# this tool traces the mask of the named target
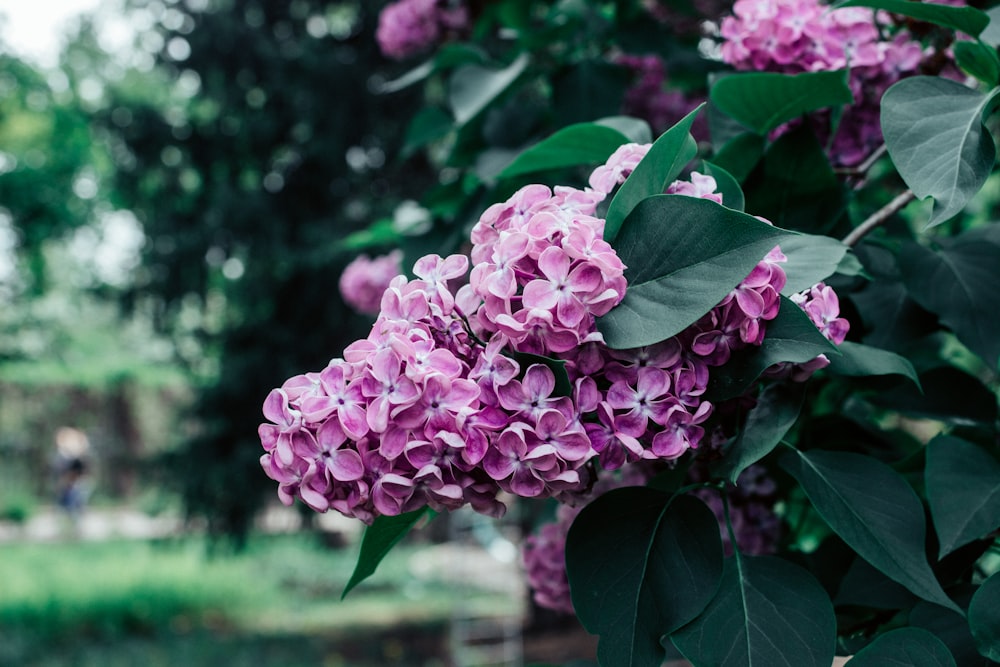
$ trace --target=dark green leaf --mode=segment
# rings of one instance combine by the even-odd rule
[[[797,234],[781,240],[780,249],[787,259],[781,266],[786,274],[786,284],[781,293],[787,296],[806,290],[836,272],[848,249],[843,243],[827,236],[804,234]]]
[[[855,557],[840,583],[834,602],[835,606],[852,605],[870,607],[876,609],[903,609],[911,606],[919,600],[904,587],[886,576],[861,557]]]
[[[629,85],[632,76],[626,68],[601,59],[579,61],[563,67],[552,76],[552,109],[554,116],[564,123],[590,122],[597,118],[605,117],[620,113],[622,100]],[[548,43],[541,49],[546,49],[552,44]],[[573,35],[565,35],[569,39],[573,39]]]
[[[994,661],[1000,661],[1000,573],[995,573],[985,581],[974,595],[970,604],[968,617],[970,626],[978,648],[982,655]]]
[[[378,565],[391,550],[409,531],[415,524],[425,516],[433,518],[437,514],[427,506],[421,509],[395,516],[380,515],[364,530],[358,561],[340,599],[344,599],[351,590],[374,573]]]
[[[465,65],[455,70],[451,77],[448,100],[457,125],[464,125],[473,119],[515,82],[525,70],[530,59],[526,54],[522,54],[504,69],[490,69],[477,65]]]
[[[601,664],[622,667],[659,665],[665,655],[659,637],[687,623],[701,612],[716,593],[722,573],[722,549],[717,520],[704,503],[691,496],[675,497],[643,486],[614,490],[600,497],[585,508],[574,522],[567,537],[566,562],[574,607],[581,622],[589,632],[600,635],[598,654]]]
[[[407,128],[401,153],[404,157],[410,155],[420,148],[447,135],[452,128],[452,118],[444,111],[435,107],[425,107],[414,116]]]
[[[849,667],[955,667],[955,660],[948,648],[943,642],[928,631],[917,628],[899,628],[881,635],[846,663]]]
[[[921,391],[912,385],[901,386],[892,391],[875,395],[867,399],[876,405],[912,415],[952,422],[965,423],[972,421],[991,423],[997,418],[997,397],[975,377],[954,367],[938,367],[919,374]]]
[[[991,87],[996,86],[1000,79],[1000,59],[995,48],[986,45],[981,42],[956,41],[953,46],[957,64],[968,73]]]
[[[937,77],[916,76],[901,80],[888,89],[882,98],[881,125],[889,154],[900,175],[918,198],[934,197],[935,202],[929,226],[939,224],[961,212],[970,199],[979,191],[993,168],[996,153],[993,139],[983,126],[984,117],[991,107],[998,91],[994,91],[988,96],[951,80]]]
[[[978,650],[967,620],[964,616],[956,612],[922,600],[911,609],[909,616],[909,625],[929,631],[946,644],[959,665],[963,667],[989,667],[996,664],[981,655]],[[958,596],[960,604],[967,605],[969,601],[963,600],[963,596]]]
[[[653,344],[677,334],[704,315],[727,295],[788,232],[769,225],[751,216],[729,209],[709,200],[680,195],[656,195],[643,200],[628,217],[614,244],[617,253],[628,268],[625,273],[628,285],[624,300],[596,322],[610,348],[623,349]]]
[[[811,111],[828,107],[853,103],[853,96],[847,84],[847,71],[830,71],[826,72],[810,72],[792,75],[767,72],[736,74],[722,78],[710,89],[710,100],[721,110],[763,136],[780,125]]]
[[[639,143],[652,143],[652,132],[648,123],[644,120],[628,116],[611,116],[594,121],[597,125],[603,126],[617,131],[624,135],[630,142]]]
[[[973,37],[977,36],[985,29],[989,22],[989,17],[981,11],[967,6],[949,6],[939,3],[933,3],[915,2],[911,0],[848,0],[844,2],[837,2],[834,7],[867,7],[886,10],[892,13],[904,15],[922,21],[928,22],[962,31]]]
[[[771,667],[792,664],[796,667],[829,667],[833,660],[836,628],[833,608],[824,590],[809,572],[790,562],[771,556],[752,557],[738,556],[727,560],[719,592],[702,614],[671,637],[678,650],[695,665],[712,665],[718,667]]]
[[[780,363],[804,363],[822,354],[832,357],[838,353],[837,347],[825,338],[802,310],[787,298],[782,297],[781,307],[775,319],[766,323],[767,333],[761,346],[748,348],[735,353],[729,362],[723,366],[712,370],[709,383],[708,399],[716,401],[742,395],[766,368]]]
[[[925,476],[928,501],[940,544],[939,558],[1000,527],[1000,461],[986,450],[974,444],[952,436],[940,435],[928,444]]]
[[[521,368],[522,373],[534,364],[540,364],[549,368],[555,376],[555,386],[552,395],[563,397],[572,395],[573,387],[566,370],[566,361],[545,356],[512,350],[504,353],[514,359]]]
[[[754,133],[747,132],[736,136],[723,145],[715,155],[713,159],[713,163],[727,170],[738,182],[743,183],[747,178],[763,155],[766,142],[764,138]]]
[[[733,440],[719,466],[719,473],[735,484],[740,474],[748,467],[765,457],[776,447],[798,418],[804,399],[803,385],[780,383],[767,386],[761,393],[754,408],[748,413],[746,422]]]
[[[912,298],[922,307],[938,315],[942,322],[952,330],[960,340],[995,369],[1000,358],[1000,291],[994,288],[1000,277],[1000,225],[994,224],[963,233],[943,248],[935,252],[914,243],[906,246],[899,257],[903,279]]]
[[[693,159],[697,151],[697,146],[690,134],[690,129],[701,107],[699,106],[671,128],[661,135],[619,189],[610,203],[606,217],[604,239],[613,243],[626,219],[640,202],[649,196],[663,193],[667,185],[674,180],[688,162]]]
[[[788,453],[779,462],[800,484],[814,507],[835,532],[860,555],[881,571],[920,597],[955,610],[959,608],[945,594],[928,564],[925,553],[926,527],[922,505],[913,490],[900,475],[887,465],[870,457],[854,453],[813,450],[808,452]]]
[[[706,161],[703,164],[703,168],[706,174],[714,178],[717,186],[716,191],[722,195],[722,202],[724,206],[742,212],[744,211],[745,199],[741,187],[734,177],[727,171],[723,168]]]
[[[831,359],[830,372],[840,375],[851,376],[899,375],[909,378],[919,387],[919,378],[911,363],[904,357],[889,351],[845,340],[839,347],[841,355]]]
[[[620,131],[592,123],[581,123],[564,128],[524,151],[500,172],[499,177],[504,178],[545,170],[603,163],[621,145],[629,141]]]

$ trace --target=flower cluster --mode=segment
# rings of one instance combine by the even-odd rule
[[[704,95],[700,98],[690,96],[676,88],[669,86],[665,64],[658,55],[622,55],[616,61],[633,72],[634,81],[630,88],[626,90],[622,106],[622,112],[627,115],[637,117],[647,121],[655,133],[660,133],[673,125],[704,100]],[[708,127],[704,116],[699,116],[691,130],[692,135],[699,140],[708,138]]]
[[[723,41],[721,51],[723,60],[739,70],[767,71],[794,73],[850,69],[849,83],[856,101],[841,121],[830,153],[839,164],[854,165],[863,160],[881,141],[878,111],[882,93],[899,78],[916,72],[924,56],[923,46],[903,30],[890,39],[883,37],[876,19],[885,16],[866,8],[842,8],[833,10],[817,0],[737,0],[733,7],[733,15],[723,19],[720,32]]]
[[[339,282],[339,290],[344,302],[360,313],[371,315],[378,315],[383,293],[393,279],[401,273],[402,251],[396,250],[388,254],[372,258],[365,255],[360,255],[347,265],[341,275]]]
[[[376,34],[376,39],[384,56],[397,60],[402,60],[418,54],[428,49],[443,38],[449,32],[465,29],[469,21],[467,9],[461,4],[455,5],[445,0],[399,0],[384,8],[380,14]]]
[[[810,320],[826,338],[836,345],[841,344],[845,339],[849,329],[849,322],[840,316],[839,299],[835,291],[824,283],[820,282],[810,288],[792,296],[791,300],[799,306],[809,316]],[[773,379],[789,379],[796,382],[804,382],[816,372],[830,364],[829,358],[823,353],[811,360],[797,364],[783,362],[770,367],[764,372],[764,376]]]

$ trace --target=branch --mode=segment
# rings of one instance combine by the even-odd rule
[[[908,189],[896,197],[887,204],[870,216],[857,227],[842,240],[844,244],[850,247],[855,245],[865,236],[873,230],[888,220],[891,216],[899,211],[916,198],[914,193]]]
[[[835,173],[842,175],[853,176],[864,176],[870,169],[888,150],[886,145],[882,144],[872,152],[872,154],[861,163],[855,167],[850,167],[835,169]]]

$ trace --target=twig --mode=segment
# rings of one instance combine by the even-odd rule
[[[885,155],[888,149],[886,145],[882,144],[872,152],[872,154],[861,163],[855,167],[848,167],[836,169],[835,172],[840,175],[857,176],[864,176],[870,169],[881,157]]]
[[[914,192],[908,189],[896,197],[887,204],[870,216],[857,227],[842,240],[845,245],[850,246],[856,245],[860,240],[874,229],[882,224],[886,221],[894,214],[903,208],[915,198]]]

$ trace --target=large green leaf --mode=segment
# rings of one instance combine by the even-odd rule
[[[589,632],[600,635],[598,654],[602,665],[621,667],[641,667],[660,664],[665,654],[659,639],[695,618],[716,594],[722,574],[723,558],[717,520],[705,504],[692,496],[675,497],[643,486],[612,490],[585,507],[574,522],[567,537],[566,563],[574,607],[581,622]]]
[[[806,290],[835,273],[848,249],[844,244],[837,240],[827,236],[806,234],[797,234],[781,240],[780,249],[787,259],[781,266],[786,274],[786,284],[781,293],[787,296]]]
[[[718,472],[734,484],[741,473],[748,467],[765,457],[776,447],[798,418],[804,399],[803,385],[788,383],[776,383],[765,388],[757,399],[757,403],[749,412],[745,423],[731,443],[719,465]]]
[[[751,347],[735,353],[728,363],[718,368],[712,369],[707,396],[710,400],[717,401],[741,395],[749,388],[765,369],[782,362],[803,363],[811,360],[824,353],[829,357],[839,354],[838,348],[823,336],[805,313],[789,299],[782,297],[780,309],[776,318],[766,323],[766,334],[761,347]]]
[[[996,664],[980,654],[966,618],[962,614],[925,601],[919,601],[909,612],[909,625],[929,631],[947,645],[951,653],[961,667],[989,667]],[[961,605],[968,605],[970,596],[961,595],[958,600]]]
[[[990,424],[997,418],[998,410],[996,395],[977,378],[957,368],[946,366],[931,369],[919,374],[921,391],[914,385],[904,385],[896,388],[891,392],[885,392],[871,396],[867,399],[878,406],[898,411],[905,414],[958,423],[976,421]]]
[[[1000,573],[995,573],[985,581],[974,595],[970,604],[968,617],[970,626],[978,648],[982,655],[994,661],[1000,661]]]
[[[894,164],[907,185],[920,198],[933,197],[935,201],[929,225],[936,225],[958,214],[981,188],[993,167],[996,152],[993,139],[983,126],[984,117],[991,108],[1000,88],[986,95],[951,80],[937,77],[917,76],[901,80],[888,89],[881,100],[881,124],[887,148]]]
[[[744,132],[727,141],[715,154],[712,160],[713,164],[717,165],[727,170],[738,182],[743,183],[750,174],[764,153],[766,140],[758,134],[750,132]]]
[[[606,216],[604,239],[613,243],[626,219],[641,201],[650,196],[663,193],[667,186],[678,176],[685,165],[693,159],[697,151],[697,146],[690,134],[690,129],[702,106],[699,106],[660,136],[653,144],[647,153],[619,189],[611,201]]]
[[[656,195],[645,199],[632,211],[613,245],[627,268],[625,275],[628,285],[624,300],[596,323],[611,348],[620,349],[649,345],[666,339],[684,330],[721,301],[782,238],[788,237],[789,233],[709,200],[680,195]]]
[[[834,602],[835,606],[853,605],[869,607],[876,609],[902,609],[910,607],[919,600],[909,590],[889,578],[861,557],[855,557],[847,571],[840,580]]]
[[[506,67],[501,69],[491,69],[472,64],[463,66],[454,71],[450,80],[448,100],[457,125],[464,125],[477,116],[492,102],[509,88],[521,75],[527,67],[530,59],[526,54],[522,54]]]
[[[908,627],[894,630],[879,636],[876,640],[860,651],[846,664],[851,667],[956,667],[955,660],[948,648],[942,641],[926,630]]]
[[[849,0],[835,4],[834,8],[847,7],[866,7],[883,10],[962,31],[974,37],[978,36],[990,22],[989,17],[980,10],[966,6],[949,6],[942,3],[920,2],[909,0]]]
[[[990,87],[996,86],[1000,79],[1000,58],[997,54],[995,47],[988,46],[982,42],[956,41],[953,46],[956,62],[963,70],[975,77]]]
[[[790,562],[772,556],[750,557],[738,555],[727,560],[718,594],[700,616],[671,637],[674,644],[693,665],[711,665],[715,667],[828,667],[833,661],[836,627],[833,608],[824,590],[809,572]]]
[[[342,594],[342,600],[356,586],[374,573],[378,565],[391,550],[409,531],[413,526],[425,516],[434,517],[437,513],[426,507],[396,516],[379,515],[372,524],[366,527],[363,537],[357,564]]]
[[[932,571],[925,555],[926,527],[923,508],[914,491],[900,475],[887,465],[871,457],[853,453],[815,450],[790,453],[781,458],[780,463],[800,484],[814,507],[835,532],[860,555],[888,576],[922,598],[955,610],[959,608],[945,594]]]
[[[853,96],[847,84],[847,71],[831,71],[827,72],[810,72],[792,75],[767,72],[736,74],[719,79],[708,93],[713,104],[725,113],[760,134],[766,134],[780,125],[811,111],[828,107],[853,103]]]
[[[919,379],[915,370],[909,360],[895,353],[874,347],[848,341],[844,341],[838,348],[842,352],[839,356],[831,358],[830,371],[835,374],[849,376],[899,375],[909,378],[919,387]]]
[[[927,447],[925,475],[927,494],[931,512],[940,543],[939,558],[966,544],[985,535],[1000,526],[1000,460],[981,447],[953,436],[941,435],[930,442]]]
[[[911,297],[922,307],[938,315],[942,322],[952,330],[960,340],[995,369],[1000,357],[1000,292],[994,287],[1000,280],[1000,225],[992,224],[965,232],[936,252],[914,243],[905,246],[900,258],[900,265],[904,281]]]
[[[582,165],[603,163],[621,145],[628,142],[627,137],[617,130],[594,123],[581,123],[567,126],[527,149],[501,171],[498,177],[505,178],[534,172]]]

